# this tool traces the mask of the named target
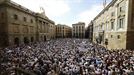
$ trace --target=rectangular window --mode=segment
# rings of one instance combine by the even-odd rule
[[[113,35],[111,35],[111,38],[113,38]]]
[[[120,18],[122,19],[119,19],[119,28],[123,28],[124,24],[124,18]]]
[[[111,30],[115,29],[114,28],[114,22],[111,22]]]
[[[23,17],[23,19],[26,23],[27,20],[26,17]]]
[[[83,25],[82,28],[83,29],[84,29]]]
[[[113,11],[111,14],[112,17],[116,15],[115,14]]]
[[[122,7],[120,7],[120,12],[122,12]]]
[[[18,20],[18,15],[14,14],[14,16],[13,16],[15,20]]]
[[[120,35],[117,35],[117,39],[120,39]]]
[[[33,20],[31,18],[31,23],[33,23]]]

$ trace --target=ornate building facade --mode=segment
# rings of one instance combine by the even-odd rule
[[[45,16],[40,16],[43,14],[38,14],[18,4],[10,0],[0,0],[0,42],[1,40],[0,46],[4,46],[13,45],[26,44],[34,42],[41,41],[45,39],[48,40],[46,39],[51,39],[51,36],[56,36],[52,34],[49,35],[50,31],[49,29],[51,25],[53,28],[55,23],[49,19],[44,15]]]
[[[37,40],[40,41],[44,41],[49,40],[55,38],[55,23],[53,21],[49,20],[49,19],[46,15],[42,13],[42,14],[37,13],[36,15],[37,29]]]
[[[93,35],[93,39],[94,41],[103,45],[105,45],[105,42],[108,42],[107,47],[110,49],[134,49],[134,45],[133,47],[134,41],[134,16],[133,18],[134,14],[134,0],[112,0],[111,3],[110,3],[95,17],[93,21],[93,28],[94,30]]]
[[[85,38],[85,23],[83,22],[79,22],[75,24],[72,24],[73,29],[72,30],[72,36],[75,38]]]
[[[66,25],[61,24],[57,24],[59,25],[56,25],[56,38],[70,38],[71,36],[72,31],[71,33],[72,29],[72,28]]]

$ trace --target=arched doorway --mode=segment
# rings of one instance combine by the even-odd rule
[[[24,37],[24,44],[28,44],[29,42],[28,38],[26,37]]]
[[[15,38],[14,39],[14,44],[18,46],[19,44],[19,38],[17,37]]]
[[[34,42],[34,38],[32,36],[31,38],[31,42]]]
[[[44,36],[44,41],[46,41],[46,36]]]

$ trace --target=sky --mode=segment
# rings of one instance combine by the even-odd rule
[[[40,8],[44,8],[46,16],[50,19],[54,21],[56,25],[57,24],[66,24],[64,25],[73,26],[71,25],[79,22],[84,22],[86,23],[86,27],[90,22],[90,21],[94,19],[99,13],[100,12],[103,10],[103,0],[11,0],[31,10],[35,12],[42,12]],[[107,0],[107,5],[108,3],[112,0]]]

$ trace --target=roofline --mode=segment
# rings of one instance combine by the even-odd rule
[[[36,13],[35,16],[48,21],[54,24],[56,23],[48,18],[45,18],[41,16],[40,17],[40,13]]]
[[[100,12],[93,20],[93,21],[97,19],[101,14],[105,12],[106,9],[107,11],[110,7],[111,6],[118,0],[113,0]]]
[[[64,26],[72,28],[70,26],[63,24],[58,24],[55,26]]]
[[[36,17],[36,16],[46,20],[54,24],[56,23],[48,18],[49,19],[47,19],[38,15],[37,13],[23,6],[22,6],[19,4],[13,1],[9,0],[10,1],[4,1],[3,3],[16,9],[22,11],[35,17]]]
[[[10,1],[6,1],[3,3],[7,4],[7,5],[19,10],[29,14],[35,16],[35,12],[34,12],[27,8],[23,6],[22,6],[19,4],[15,2],[8,0]]]
[[[84,24],[85,26],[85,22],[79,22],[71,25],[79,25]]]

